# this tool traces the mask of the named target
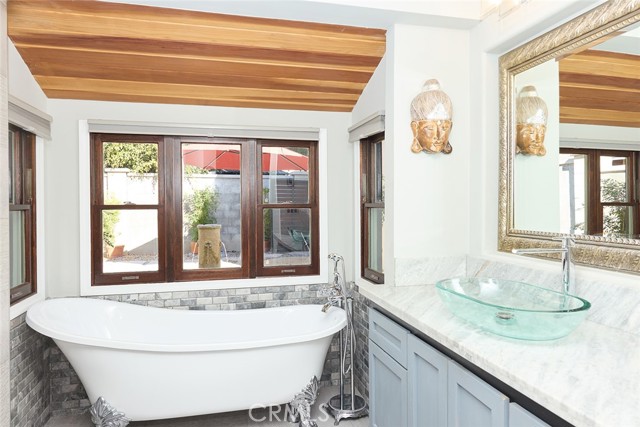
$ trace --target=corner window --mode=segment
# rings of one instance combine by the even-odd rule
[[[384,133],[380,133],[364,139],[360,140],[361,212],[361,274],[363,278],[375,283],[384,283],[383,264],[383,237],[384,215],[384,187],[382,171],[382,144],[384,140]]]
[[[560,196],[571,201],[569,207],[561,213],[562,229],[567,229],[573,234],[603,235],[621,237],[631,237],[638,234],[640,217],[639,201],[637,197],[636,184],[638,177],[638,152],[618,150],[582,149],[560,148]]]
[[[9,129],[9,195],[10,287],[10,300],[12,304],[36,293],[36,200],[35,143],[35,135],[10,124]]]
[[[92,180],[92,261],[93,285],[188,281],[314,274],[319,273],[317,160],[316,152],[317,142],[216,138],[91,134]]]

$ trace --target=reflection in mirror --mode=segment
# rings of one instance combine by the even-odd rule
[[[574,258],[578,263],[630,272],[640,273],[640,207],[638,194],[640,151],[640,3],[611,1],[603,3],[592,10],[503,55],[500,59],[500,151],[499,250],[507,252],[514,248],[532,247],[555,248],[559,244],[551,239],[563,233],[576,236]],[[517,94],[530,85],[547,106],[547,121],[544,140],[545,156],[517,154]]]
[[[570,53],[549,60],[514,75],[514,92],[518,94],[516,98],[516,153],[532,154],[536,156],[517,156],[514,160],[514,228],[542,232],[631,237],[638,234],[638,201],[633,186],[638,176],[637,166],[640,149],[640,35],[640,24],[635,24],[603,37]],[[545,135],[541,132],[547,113],[549,117]]]

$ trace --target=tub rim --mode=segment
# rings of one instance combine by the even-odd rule
[[[307,342],[329,337],[344,328],[347,322],[346,313],[343,309],[332,306],[326,314],[337,318],[342,317],[339,321],[333,322],[320,329],[307,333],[295,335],[287,335],[256,340],[209,343],[171,343],[167,344],[138,342],[103,338],[89,337],[49,328],[43,324],[42,319],[37,318],[53,300],[61,303],[66,300],[79,301],[89,301],[93,304],[102,304],[106,306],[126,307],[125,309],[134,311],[153,310],[164,310],[182,315],[201,316],[216,314],[227,314],[251,310],[282,311],[296,307],[313,307],[320,311],[323,306],[319,304],[302,304],[286,306],[240,310],[198,310],[180,311],[156,307],[138,305],[116,301],[76,297],[49,299],[39,302],[30,307],[26,316],[26,323],[37,332],[56,340],[81,345],[123,350],[153,352],[196,352],[238,350],[263,348]]]

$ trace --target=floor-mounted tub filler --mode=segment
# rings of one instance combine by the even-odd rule
[[[314,377],[319,378],[333,334],[342,329],[346,323],[345,311],[335,306],[323,313],[320,305],[301,305],[262,309],[227,311],[190,311],[163,309],[89,298],[62,298],[47,300],[35,305],[27,312],[27,323],[34,330],[53,339],[75,369],[93,405],[91,412],[94,423],[99,426],[124,426],[130,421],[162,419],[241,410],[291,402],[304,406],[314,399]]]

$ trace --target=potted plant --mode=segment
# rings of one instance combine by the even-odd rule
[[[117,210],[105,210],[102,215],[103,237],[104,256],[109,259],[124,255],[123,254],[124,250],[124,245],[115,245],[115,227],[119,220],[120,212]],[[119,204],[119,201],[112,197],[110,197],[106,200],[106,204],[115,205]]]
[[[184,209],[184,220],[191,242],[191,253],[197,254],[198,224],[212,224],[217,222],[215,215],[219,201],[218,193],[213,188],[207,187],[202,189],[197,189],[185,198]]]
[[[116,245],[115,229],[117,224],[120,219],[120,212],[115,210],[102,211],[102,238],[105,255],[109,259],[121,256],[124,252],[124,245]],[[117,201],[109,200],[107,204],[117,204]]]

